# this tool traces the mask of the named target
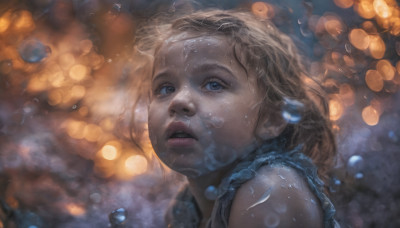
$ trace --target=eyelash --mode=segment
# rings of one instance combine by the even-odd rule
[[[169,83],[164,83],[160,85],[154,90],[154,94],[160,96],[164,96],[170,93],[173,93],[175,91],[175,87]],[[163,89],[166,89],[168,88],[172,88],[174,90],[171,92],[167,91],[166,90],[164,94],[163,91],[162,93]]]
[[[203,82],[202,88],[205,88],[207,91],[212,92],[220,92],[220,90],[226,89],[228,87],[227,83],[226,83],[222,80],[218,78],[207,78],[204,83]],[[218,83],[219,89],[215,89],[215,90],[210,88],[206,88],[207,86],[211,84],[212,83]]]
[[[207,78],[202,85],[201,88],[203,88],[207,91],[205,92],[221,92],[221,90],[228,88],[228,84],[222,80],[221,79],[212,77],[213,78]],[[164,96],[169,94],[175,92],[175,88],[172,84],[168,83],[163,83],[157,87],[154,91],[153,93],[158,96]],[[209,84],[211,87],[211,83],[218,83],[219,88],[217,89],[207,88]],[[170,90],[167,89],[172,89],[172,91]]]

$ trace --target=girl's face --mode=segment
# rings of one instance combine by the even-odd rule
[[[155,152],[164,163],[172,169],[189,177],[194,178],[227,166],[240,157],[245,155],[255,148],[256,140],[254,136],[261,98],[254,74],[247,75],[246,71],[234,56],[233,47],[225,38],[217,36],[202,36],[194,37],[187,33],[183,33],[169,39],[164,42],[158,52],[154,64],[154,73],[152,79],[152,93],[149,111],[149,134]]]

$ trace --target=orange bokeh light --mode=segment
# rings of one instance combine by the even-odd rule
[[[324,25],[325,29],[331,36],[336,37],[342,33],[344,29],[343,30],[343,25],[341,21],[337,17],[333,16],[326,16]]]
[[[352,29],[350,33],[349,34],[349,40],[352,45],[358,49],[363,50],[367,49],[370,43],[370,38],[368,34],[362,29]]]
[[[84,137],[87,141],[92,142],[94,142],[98,140],[102,133],[102,131],[100,127],[94,124],[89,124],[85,126],[84,131]]]
[[[126,159],[124,164],[125,166],[125,170],[128,175],[139,175],[145,173],[147,169],[148,164],[147,159],[140,155],[132,155]]]
[[[74,203],[68,203],[66,206],[67,211],[72,215],[75,216],[81,216],[85,214],[86,212],[86,210],[81,206]]]
[[[339,88],[339,97],[340,97],[342,101],[344,106],[350,106],[354,104],[355,100],[355,95],[354,90],[349,84],[343,83],[345,84],[341,84]]]
[[[274,12],[273,7],[268,4],[264,2],[256,2],[252,4],[251,11],[252,9],[253,14],[260,18],[264,19],[268,19],[273,17],[274,16]]]
[[[393,79],[395,74],[395,70],[394,68],[388,60],[379,60],[376,66],[377,71],[380,73],[384,80],[391,80]]]
[[[67,127],[67,133],[71,138],[78,139],[83,139],[84,137],[84,131],[86,124],[86,123],[82,121],[78,121],[74,120],[70,119],[72,120],[67,120],[66,129]]]
[[[339,99],[335,98],[333,98],[329,100],[329,107],[330,119],[333,121],[339,120],[342,115],[344,111],[343,105],[342,104]]]
[[[378,92],[382,90],[384,85],[382,76],[381,75],[378,71],[374,70],[368,70],[366,73],[365,80],[368,87],[373,91]]]
[[[118,155],[118,151],[116,147],[112,145],[105,145],[101,150],[102,157],[107,160],[114,160],[116,159]]]
[[[392,14],[391,8],[388,5],[384,0],[374,0],[373,3],[373,7],[375,12],[379,17],[383,18],[387,18],[391,16]]]
[[[69,72],[69,77],[77,81],[81,81],[82,80],[87,76],[88,70],[86,66],[79,64],[72,66]]]
[[[0,33],[2,33],[6,31],[9,27],[11,23],[11,22],[10,18],[11,14],[10,12],[7,12],[3,14],[0,18]]]
[[[18,30],[26,32],[31,31],[36,28],[33,20],[32,15],[29,11],[24,10],[17,13],[19,13],[19,16],[14,23],[14,27]]]
[[[384,42],[379,35],[371,35],[370,38],[369,51],[372,57],[376,59],[380,59],[383,58],[384,55],[386,50],[386,46]]]
[[[379,122],[379,114],[376,109],[375,109],[371,106],[366,106],[362,111],[362,117],[364,121],[367,125],[374,126],[378,124]]]
[[[350,8],[352,5],[353,7],[354,1],[355,0],[334,0],[334,2],[338,7],[343,8]]]
[[[375,15],[375,11],[373,6],[372,1],[368,0],[361,0],[355,5],[355,9],[360,16],[366,19],[370,19],[374,17]]]

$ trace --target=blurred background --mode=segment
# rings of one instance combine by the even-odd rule
[[[184,182],[184,178],[163,168],[154,157],[147,133],[147,107],[142,94],[147,82],[143,78],[149,70],[148,57],[135,49],[135,38],[143,27],[151,23],[151,18],[158,14],[176,15],[210,7],[226,9],[246,8],[262,19],[268,19],[293,39],[303,55],[311,77],[323,85],[329,95],[330,115],[338,141],[339,152],[336,165],[331,174],[329,189],[337,210],[337,218],[342,227],[400,227],[400,129],[400,5],[398,0],[272,0],[260,1],[238,0],[49,0],[0,0],[0,228],[7,227],[39,228],[44,227],[164,227],[163,215],[171,198]],[[131,137],[137,138],[136,144],[132,142]]]

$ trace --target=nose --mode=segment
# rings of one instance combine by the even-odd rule
[[[172,117],[174,115],[193,116],[196,112],[196,108],[194,103],[193,102],[192,96],[191,92],[184,88],[176,93],[175,92],[175,96],[172,99],[169,106],[169,113]]]

